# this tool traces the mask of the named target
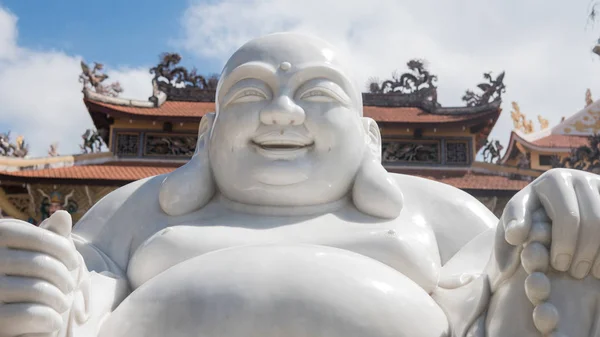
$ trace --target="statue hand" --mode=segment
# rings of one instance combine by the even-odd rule
[[[0,328],[0,336],[17,336],[27,334],[35,334],[41,336],[52,336],[64,326],[69,315],[68,311],[74,304],[74,290],[78,287],[85,265],[81,256],[76,250],[70,237],[72,222],[70,215],[63,210],[54,214],[38,228],[23,221],[11,219],[0,220]]]
[[[519,246],[525,243],[532,236],[536,221],[544,222],[546,216],[551,222],[550,261],[550,265],[556,270],[566,272],[576,278],[581,279],[585,277],[591,272],[596,278],[600,278],[600,256],[597,256],[600,246],[600,176],[595,174],[577,170],[565,169],[553,169],[545,173],[511,199],[504,211],[501,222],[504,226],[506,241],[512,245]],[[544,243],[544,239],[532,240]]]

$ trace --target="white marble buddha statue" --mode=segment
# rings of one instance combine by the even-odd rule
[[[600,199],[597,176],[580,171],[551,170],[513,197],[499,220],[472,196],[450,186],[411,176],[387,173],[381,164],[381,137],[375,121],[362,116],[362,94],[353,81],[347,61],[332,46],[317,38],[283,32],[255,39],[238,49],[224,67],[216,95],[216,112],[201,119],[196,153],[188,163],[170,174],[141,180],[118,189],[97,203],[72,230],[69,213],[59,211],[38,228],[17,220],[0,220],[0,336],[148,337],[157,336],[248,337],[343,337],[540,336],[545,335],[596,336],[599,265],[597,254],[600,243]]]

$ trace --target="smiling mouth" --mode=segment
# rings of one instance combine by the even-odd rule
[[[259,136],[252,140],[252,145],[256,148],[257,152],[272,159],[290,160],[304,154],[314,146],[314,142],[308,137],[294,133],[283,135],[278,132],[276,133],[269,133]]]

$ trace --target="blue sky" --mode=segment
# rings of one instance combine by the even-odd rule
[[[178,44],[181,28],[181,15],[189,5],[189,1],[165,1],[155,0],[133,1],[112,0],[92,1],[61,0],[57,1],[29,0],[0,0],[0,4],[18,16],[19,42],[21,46],[35,50],[60,50],[70,54],[82,56],[87,62],[98,61],[114,66],[126,66],[155,65],[159,54],[166,51],[176,51],[183,55],[182,64],[188,66],[193,65],[203,72],[220,72],[220,63],[213,59],[199,58],[183,49]]]
[[[431,72],[438,75],[438,98],[444,106],[460,106],[462,94],[482,81],[482,73],[506,71],[507,91],[503,98],[503,112],[491,135],[506,145],[512,129],[511,102],[518,102],[522,111],[537,125],[537,115],[548,118],[551,126],[559,122],[561,117],[573,115],[583,107],[586,88],[590,88],[595,99],[600,93],[600,58],[590,52],[600,33],[600,25],[590,26],[586,21],[591,0],[454,0],[450,1],[430,0],[219,0],[203,1],[115,0],[93,1],[56,0],[0,0],[0,132],[11,130],[14,136],[21,134],[29,142],[32,156],[43,156],[51,143],[58,142],[60,154],[79,153],[80,134],[93,125],[82,101],[79,60],[103,63],[112,80],[118,80],[125,90],[122,97],[147,99],[151,92],[149,68],[156,64],[160,53],[168,51],[179,52],[183,57],[182,64],[206,74],[217,73],[234,50],[251,38],[278,31],[295,31],[317,35],[330,41],[352,57],[357,82],[366,84],[369,77],[388,79],[393,71],[406,72],[405,62],[413,58],[425,58]]]

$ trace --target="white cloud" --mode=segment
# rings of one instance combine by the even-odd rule
[[[586,28],[589,0],[568,1],[522,0],[495,1],[467,0],[444,1],[430,0],[413,1],[387,0],[355,1],[337,0],[226,0],[217,2],[196,2],[187,9],[181,20],[185,36],[181,42],[182,46],[202,57],[216,58],[224,62],[235,49],[253,37],[279,31],[296,31],[315,34],[328,40],[352,55],[358,80],[365,83],[370,76],[386,78],[396,69],[403,70],[407,61],[412,58],[423,58],[428,61],[431,71],[439,76],[439,99],[443,105],[462,105],[460,99],[466,90],[481,82],[483,72],[506,70],[507,92],[504,97],[503,113],[491,136],[506,144],[512,127],[510,117],[511,101],[518,101],[522,111],[537,123],[537,114],[545,115],[553,126],[564,116],[572,115],[583,106],[585,89],[590,87],[600,98],[600,59],[590,52],[599,32]]]
[[[93,124],[82,100],[82,86],[78,79],[81,69],[79,64],[81,57],[55,51],[39,52],[20,47],[17,43],[17,21],[16,17],[0,7],[0,125],[8,125],[9,130],[0,130],[0,132],[11,131],[12,136],[23,135],[26,142],[30,144],[30,153],[32,157],[45,155],[50,144],[58,141],[60,154],[80,153],[81,133],[87,128],[93,128]],[[146,99],[151,95],[150,75],[147,70],[123,68],[107,71],[110,81],[119,80],[125,90],[123,94],[133,98]]]

